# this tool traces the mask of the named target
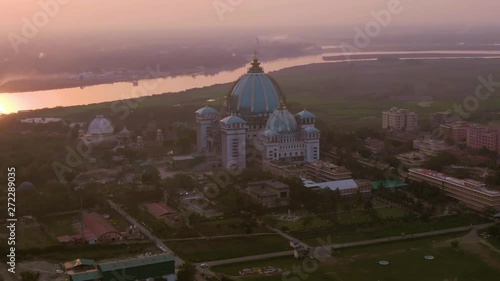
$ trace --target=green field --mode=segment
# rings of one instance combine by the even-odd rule
[[[230,276],[239,276],[239,271],[243,269],[260,268],[271,266],[275,268],[279,268],[285,271],[291,271],[293,266],[300,267],[303,262],[296,259],[292,256],[288,257],[284,257],[243,263],[220,266],[216,266],[211,268],[213,271],[223,273]],[[322,281],[331,281],[338,280],[328,275],[328,270],[327,266],[321,266],[320,269],[308,274],[307,280]],[[293,280],[291,274],[289,279],[281,275],[271,276],[248,275],[244,277],[239,277],[239,280],[250,281],[256,281],[263,280],[270,281]],[[302,280],[301,278],[296,280]]]
[[[285,227],[291,232],[300,231],[304,231],[332,227],[332,224],[326,220],[316,216],[303,217],[294,222],[277,220],[274,216],[268,216],[269,220],[277,221],[276,228],[281,229]],[[360,210],[362,211],[341,212],[337,213],[337,217],[338,223],[343,225],[368,223],[372,221],[370,214],[366,211]],[[398,208],[385,207],[385,205],[379,205],[382,203],[378,203],[379,208],[375,209],[378,215],[382,219],[388,219],[401,218],[407,215],[407,213],[404,209]]]
[[[188,241],[172,241],[166,243],[175,253],[184,259],[194,262],[200,262],[205,261],[226,259],[245,256],[292,250],[289,245],[289,241],[277,235],[271,236],[261,236],[237,238]]]
[[[419,281],[465,280],[470,281],[492,281],[497,280],[500,273],[500,256],[492,257],[492,263],[499,261],[497,269],[484,262],[480,257],[461,248],[452,248],[449,242],[465,234],[456,234],[430,238],[386,244],[346,249],[336,252],[333,257],[314,268],[314,261],[298,261],[290,257],[277,258],[265,260],[213,267],[214,271],[237,277],[240,269],[249,268],[271,266],[285,270],[292,271],[287,277],[280,276],[266,277],[257,276],[247,277],[240,277],[239,280],[251,281],[256,280],[294,280],[293,277],[298,278],[298,274],[293,274],[293,266],[301,269],[303,273],[308,275],[306,280],[331,281],[360,281],[371,280],[396,281],[400,280]],[[381,266],[377,263],[381,260],[389,261],[389,266]],[[427,260],[423,258],[427,255],[435,256],[435,260]],[[305,273],[306,266],[317,269]]]
[[[28,249],[37,248],[41,249],[55,245],[59,244],[58,243],[55,238],[50,237],[41,227],[37,227],[35,228],[24,228],[18,229],[16,233],[17,247],[20,249]]]
[[[493,268],[488,265],[478,256],[466,252],[460,249],[455,249],[445,243],[441,248],[433,247],[433,243],[410,243],[408,244],[401,244],[400,248],[393,245],[389,246],[363,249],[362,254],[356,255],[348,255],[348,253],[343,253],[339,261],[335,275],[341,280],[375,280],[383,280],[392,281],[400,280],[403,275],[405,280],[414,281],[422,281],[463,280],[474,280],[489,281],[498,280],[500,270]],[[380,266],[377,262],[381,260],[385,260],[391,263],[387,266]],[[435,260],[427,260],[423,258],[427,255],[435,256]],[[355,272],[352,268],[356,268]]]
[[[308,218],[302,218],[294,222],[284,221],[278,221],[276,228],[281,229],[284,227],[288,227],[289,231],[294,231],[303,230],[314,229],[322,227],[328,227],[330,224],[326,221],[318,217],[312,217]]]
[[[81,220],[78,213],[64,215],[56,216],[44,217],[40,219],[40,223],[46,226],[47,231],[55,240],[58,236],[71,235],[77,234],[73,228],[72,224],[74,220]]]
[[[326,239],[326,237],[330,237],[332,243],[343,243],[387,237],[392,236],[398,236],[402,234],[407,234],[418,233],[436,230],[466,226],[473,224],[483,223],[484,219],[472,214],[464,214],[444,217],[433,219],[428,222],[423,221],[419,219],[413,220],[393,220],[389,221],[373,222],[363,225],[341,225],[328,228],[308,231],[295,232],[291,235],[311,246],[319,245],[318,238]],[[386,213],[395,217],[399,211],[396,209],[387,209]],[[360,216],[356,217],[345,217],[353,222],[355,219],[360,220]],[[363,218],[366,219],[365,215]]]
[[[214,220],[202,222],[199,223],[194,226],[196,230],[206,236],[230,235],[245,234],[246,229],[246,225],[249,220],[241,218],[227,218],[220,220]],[[270,232],[266,228],[258,226],[251,226],[252,233],[266,233]]]
[[[403,209],[399,208],[380,208],[376,209],[378,215],[381,219],[394,218],[401,218],[407,215],[407,211]]]
[[[135,256],[146,251],[151,252],[158,250],[152,243],[138,243],[136,244],[90,245],[83,245],[70,247],[66,247],[62,245],[54,245],[48,248],[42,249],[36,249],[32,248],[28,250],[19,249],[19,257],[23,260],[45,260],[59,262],[63,262],[80,258],[86,258],[98,260],[103,260],[127,258],[133,256]]]

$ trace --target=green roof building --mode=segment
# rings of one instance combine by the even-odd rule
[[[128,280],[144,280],[150,278],[154,278],[166,276],[171,276],[174,281],[175,279],[175,259],[174,255],[168,254],[162,254],[124,260],[102,263],[98,263],[92,268],[85,267],[85,270],[80,271],[77,267],[67,272],[71,281],[105,281]]]

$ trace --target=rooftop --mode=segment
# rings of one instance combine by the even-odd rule
[[[352,179],[344,179],[346,180],[328,181],[330,182],[315,183],[310,181],[304,182],[304,186],[308,188],[320,187],[321,188],[327,188],[331,190],[344,190],[348,189],[357,188],[358,184]]]
[[[175,161],[180,161],[193,160],[196,158],[190,155],[186,155],[184,156],[175,156],[171,158]]]
[[[249,188],[251,186],[267,186],[271,187],[275,189],[288,189],[289,187],[289,186],[279,181],[273,180],[265,180],[261,181],[249,182],[248,184]]]
[[[447,175],[436,171],[425,169],[413,168],[408,170],[411,172],[412,171],[416,172],[441,180],[445,181],[459,185],[465,188],[469,188],[484,192],[490,195],[500,195],[500,192],[495,190],[487,189],[484,183],[471,179],[460,179],[453,177]]]
[[[148,204],[147,207],[148,210],[153,216],[158,217],[165,215],[172,214],[176,214],[177,212],[171,208],[162,203],[150,203],[152,204]]]
[[[90,270],[86,271],[77,273],[72,273],[68,272],[69,275],[71,275],[71,280],[76,281],[82,281],[97,280],[101,280],[103,277],[100,271],[96,269],[92,269],[94,270]]]
[[[113,225],[108,222],[105,218],[100,215],[96,213],[88,213],[83,215],[83,220],[85,227],[85,231],[91,232],[91,235],[84,233],[84,236],[90,236],[96,237],[93,239],[98,239],[102,236],[108,233],[112,236],[118,237],[117,230]]]
[[[175,259],[174,255],[170,254],[163,254],[159,255],[156,255],[140,258],[129,259],[125,260],[115,261],[104,263],[99,264],[99,269],[103,272],[118,270],[137,267],[154,264],[169,262],[173,262]]]
[[[67,270],[75,268],[81,266],[95,266],[96,264],[96,262],[94,260],[90,259],[77,259],[75,260],[64,263],[64,268]]]

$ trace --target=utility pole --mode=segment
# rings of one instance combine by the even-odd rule
[[[81,223],[81,235],[82,243],[85,243],[84,234],[84,220],[83,209],[82,198],[80,195],[80,207]]]

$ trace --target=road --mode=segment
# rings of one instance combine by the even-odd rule
[[[207,240],[215,239],[234,238],[248,237],[261,236],[268,236],[279,235],[276,233],[252,233],[250,234],[242,234],[228,235],[208,236],[199,237],[185,238],[164,239],[163,241],[165,242],[178,241],[186,241]]]
[[[157,246],[160,250],[164,251],[164,249],[175,256],[175,263],[177,266],[181,265],[185,262],[181,259],[170,250],[160,239],[155,236],[145,227],[135,219],[128,214],[115,203],[111,200],[107,200],[109,205],[131,224],[136,225],[140,232]]]
[[[411,239],[429,237],[446,234],[461,232],[469,230],[476,230],[494,225],[494,223],[489,223],[487,224],[483,224],[449,229],[433,231],[399,236],[395,236],[377,239],[365,240],[356,242],[337,244],[330,244],[323,246],[313,248],[313,255],[320,253],[326,249],[328,252],[332,249],[339,249],[359,246],[363,246],[396,241],[410,240]],[[294,251],[282,251],[284,252],[279,252],[257,255],[214,261],[203,262],[211,266],[225,265],[229,264],[240,263],[250,261],[261,260],[270,258],[286,256],[292,256]],[[206,273],[210,273],[209,268],[201,268],[200,263],[196,265],[199,270]]]
[[[109,205],[131,224],[136,225],[140,232],[146,237],[154,243],[161,250],[165,249],[167,252],[172,253],[175,257],[175,262],[176,268],[180,266],[185,262],[181,258],[174,254],[173,251],[168,248],[160,239],[155,236],[145,227],[135,219],[118,206],[117,204],[110,200],[107,200]],[[199,268],[196,277],[196,281],[206,281],[206,279],[199,274],[202,272],[201,267],[196,267]]]
[[[455,228],[440,230],[426,232],[420,233],[410,234],[398,236],[394,236],[383,238],[353,242],[349,243],[335,244],[326,245],[325,247],[329,247],[335,249],[339,249],[351,247],[370,245],[375,244],[387,242],[401,241],[406,240],[417,238],[422,238],[435,236],[439,235],[455,233],[460,232],[471,230],[479,229],[495,225],[492,223],[485,224]]]

